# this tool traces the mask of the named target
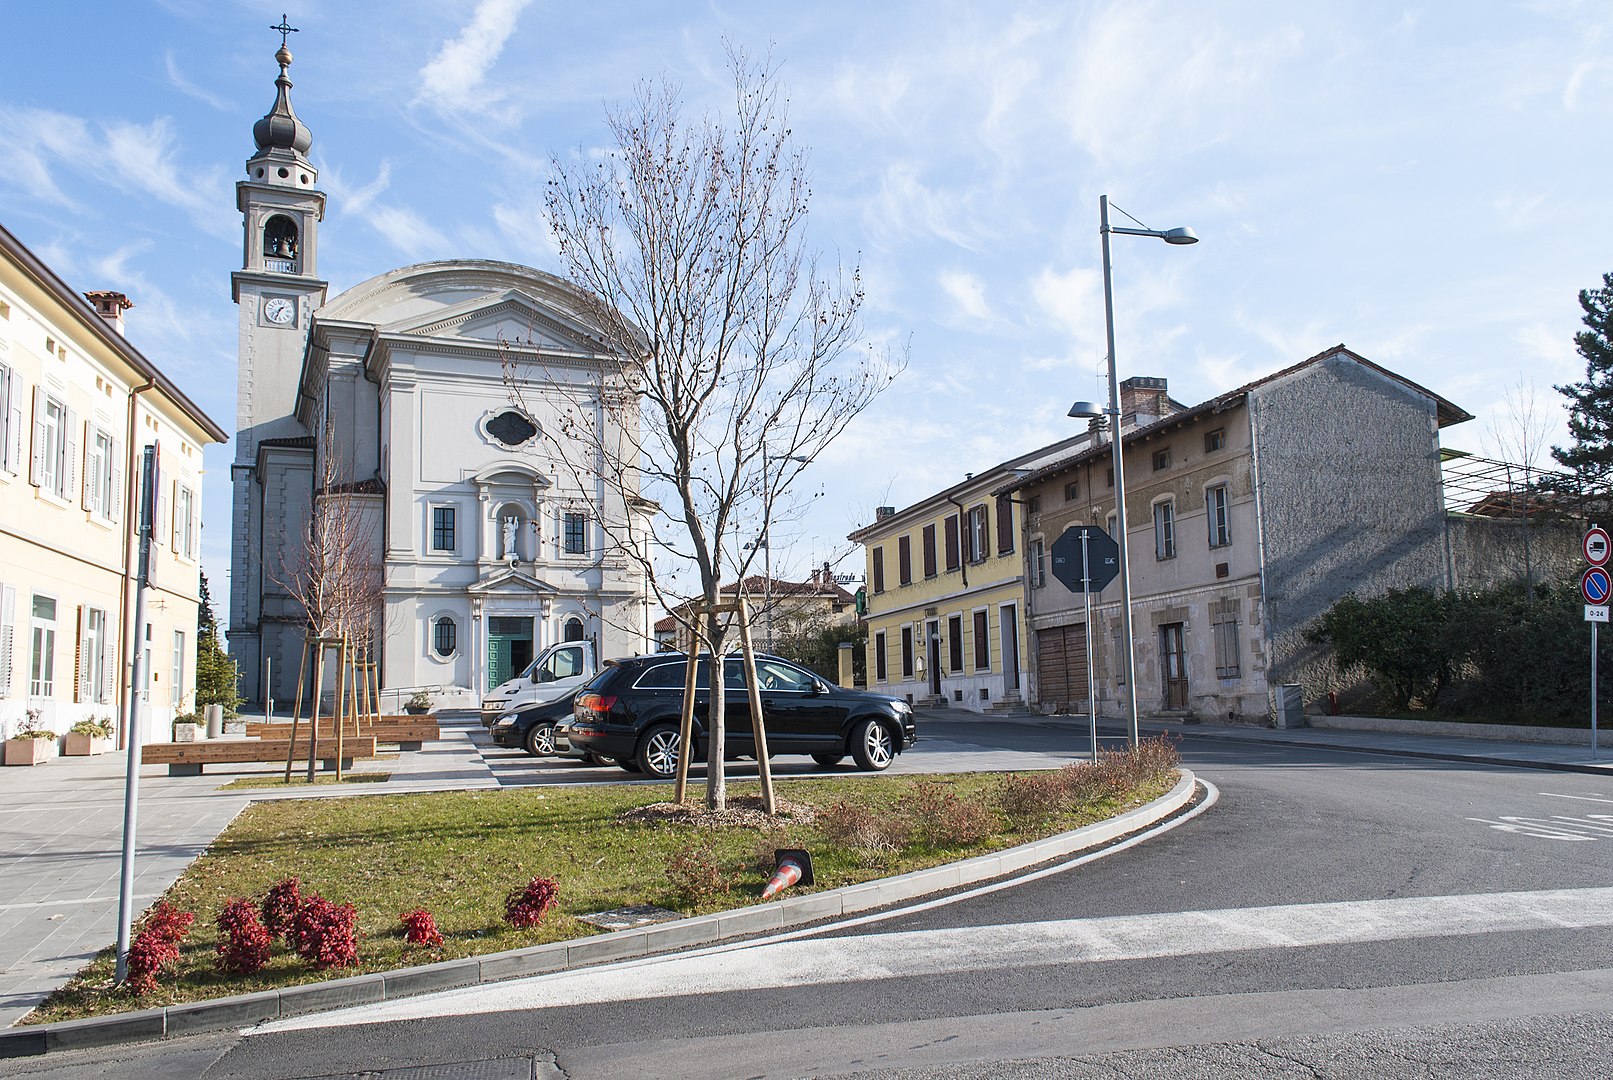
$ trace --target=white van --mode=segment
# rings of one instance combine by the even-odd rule
[[[540,653],[520,675],[499,685],[484,696],[482,710],[484,715],[551,701],[572,692],[597,673],[598,667],[594,644],[589,641],[570,641],[557,644]]]

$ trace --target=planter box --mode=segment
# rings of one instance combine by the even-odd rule
[[[114,745],[112,737],[94,736],[69,732],[65,737],[64,756],[91,756],[110,752]]]
[[[184,743],[200,741],[204,736],[205,729],[202,725],[193,723],[174,723],[173,728],[173,741],[177,743]]]
[[[19,765],[36,765],[57,756],[57,744],[55,739],[10,739],[5,742],[4,764],[8,766]]]

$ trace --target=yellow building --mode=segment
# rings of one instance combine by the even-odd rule
[[[200,564],[199,560],[202,447],[228,436],[121,335],[123,311],[131,305],[121,293],[77,294],[7,230],[0,226],[0,731],[9,735],[34,713],[39,727],[61,734],[80,719],[108,718],[118,727],[120,744],[135,650],[145,653],[147,678],[140,691],[146,711],[145,741],[169,739],[168,721],[193,707]],[[158,509],[153,576],[144,628],[131,627],[138,551],[135,535],[141,449],[152,444],[159,446]]]
[[[878,507],[875,521],[848,536],[865,547],[869,688],[923,705],[944,705],[976,711],[1022,707],[1027,679],[1025,642],[1024,541],[1022,506],[1010,496],[994,497],[992,490],[1085,444],[1089,435],[1083,434],[1000,464],[898,511],[895,507]]]

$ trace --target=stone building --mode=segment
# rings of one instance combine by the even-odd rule
[[[812,572],[807,581],[773,579],[770,583],[764,575],[751,575],[738,584],[730,583],[719,588],[723,598],[745,595],[750,611],[750,630],[754,649],[773,652],[779,641],[835,626],[852,628],[856,622],[855,597],[836,581],[830,567],[826,564]],[[653,624],[657,650],[671,650],[687,647],[688,634],[679,619],[689,619],[695,605],[685,604]],[[738,649],[738,639],[730,637],[730,647]]]
[[[1376,593],[1392,587],[1455,585],[1452,534],[1442,496],[1440,430],[1472,418],[1464,409],[1341,346],[1190,408],[1176,408],[1164,395],[1164,380],[1128,380],[1123,420],[1138,703],[1142,714],[1266,719],[1273,687],[1297,682],[1311,701],[1330,688],[1327,657],[1304,639],[1308,625],[1346,592]],[[1086,649],[1092,647],[1100,713],[1117,714],[1122,640],[1118,582],[1094,598],[1092,630],[1085,625],[1082,598],[1049,575],[1046,550],[1067,527],[1084,523],[1114,528],[1111,438],[1106,435],[993,489],[1024,504],[1031,701],[1042,711],[1086,711]]]
[[[608,446],[632,437],[612,425],[632,410],[614,408],[619,363],[587,316],[591,303],[567,282],[533,268],[483,260],[433,262],[386,271],[331,298],[319,273],[319,230],[327,205],[308,155],[312,134],[291,109],[290,52],[281,46],[274,108],[252,128],[256,147],[236,194],[243,221],[243,261],[231,278],[239,315],[238,434],[232,471],[235,525],[228,638],[248,701],[292,700],[308,616],[295,597],[312,515],[346,514],[378,579],[374,606],[382,688],[402,694],[414,687],[458,687],[472,700],[523,669],[536,652],[557,641],[588,638],[604,657],[645,651],[650,619],[641,571],[615,542],[650,506],[566,467],[556,437],[565,423],[589,423]],[[531,377],[514,396],[504,374],[511,361]]]
[[[34,711],[40,728],[61,734],[79,720],[111,719],[122,743],[135,658],[147,661],[138,691],[144,711],[142,741],[167,741],[171,719],[194,708],[203,446],[224,441],[228,435],[121,332],[129,300],[117,292],[77,293],[10,232],[0,226],[0,736],[9,735]],[[158,447],[152,571],[145,624],[134,626],[135,579],[138,573],[137,511],[143,447]]]

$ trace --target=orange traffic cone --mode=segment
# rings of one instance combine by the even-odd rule
[[[798,849],[775,850],[775,873],[765,887],[761,898],[766,901],[785,889],[802,882],[809,885],[813,883],[813,877],[810,856],[806,851]]]

